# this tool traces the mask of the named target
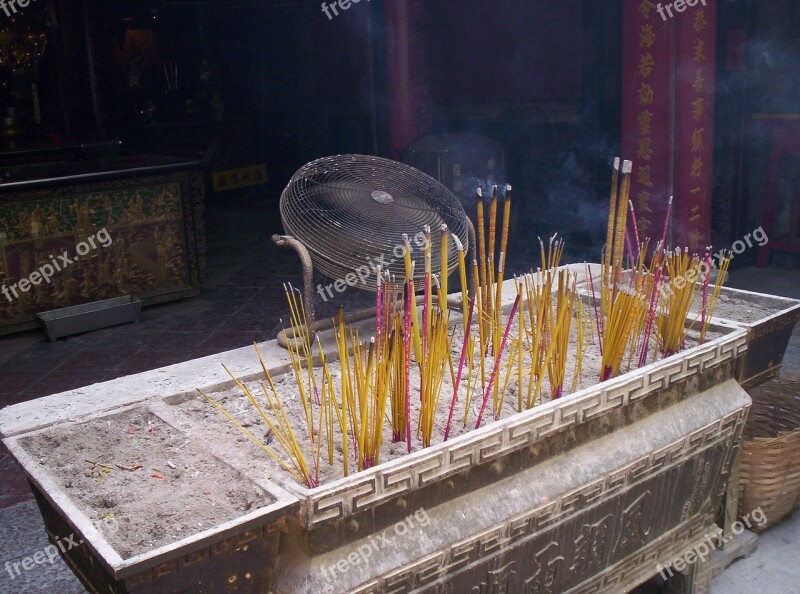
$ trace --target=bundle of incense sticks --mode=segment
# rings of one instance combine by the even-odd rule
[[[551,269],[540,270],[539,280],[532,274],[524,277],[524,290],[527,296],[525,302],[528,309],[528,326],[523,326],[526,336],[526,345],[530,359],[529,378],[526,398],[524,404],[525,409],[533,408],[536,404],[540,395],[548,363],[547,352],[548,319],[546,314],[548,310],[554,276]],[[518,397],[518,413],[524,409]]]
[[[278,395],[271,377],[267,371],[260,352],[256,346],[270,388],[261,381],[261,386],[267,402],[271,416],[260,405],[252,392],[225,367],[226,371],[255,408],[282,450],[288,461],[281,458],[276,452],[250,431],[247,427],[201,390],[197,391],[251,440],[261,448],[283,468],[308,488],[319,486],[319,464],[321,455],[323,419],[320,415],[320,423],[316,433],[313,424],[308,426],[312,455],[311,465],[309,463]]]
[[[523,400],[522,388],[523,360],[518,354],[517,382],[518,388],[517,410],[534,408],[541,396],[545,377],[550,377],[551,398],[560,398],[564,392],[564,377],[570,350],[570,340],[576,308],[579,312],[574,353],[576,373],[573,379],[573,390],[583,364],[583,358],[586,346],[584,326],[590,322],[584,319],[577,291],[577,277],[559,269],[564,247],[563,242],[554,235],[550,240],[546,251],[543,240],[539,240],[542,266],[536,274],[531,274],[517,281],[517,291],[526,296],[526,307],[520,313],[522,340],[519,347],[527,353],[530,362],[527,395]],[[527,313],[527,323],[522,322]]]
[[[508,258],[508,241],[512,201],[512,185],[506,184],[503,205],[503,218],[500,239],[500,249],[497,253],[498,204],[499,200],[498,187],[493,185],[489,206],[488,224],[486,220],[483,192],[481,188],[476,188],[478,256],[478,264],[477,268],[478,278],[477,284],[480,294],[478,301],[478,320],[482,328],[482,335],[486,340],[481,341],[481,350],[485,355],[490,347],[495,350],[502,336],[502,290],[505,273],[505,264]]]
[[[449,314],[447,304],[446,285],[444,280],[447,276],[447,249],[448,239],[446,225],[441,228],[442,238],[442,255],[438,296],[438,308],[434,310],[432,306],[433,299],[432,290],[434,281],[432,268],[430,228],[425,228],[426,241],[424,248],[425,275],[422,314],[421,359],[418,360],[420,373],[420,415],[418,429],[423,447],[430,447],[439,399],[446,371],[452,367],[451,352],[451,338],[449,334]]]
[[[602,364],[600,374],[601,381],[611,378],[619,373],[628,347],[635,330],[646,325],[645,318],[647,311],[648,296],[638,287],[634,286],[633,278],[627,290],[621,287],[623,268],[623,258],[627,232],[627,217],[631,182],[632,162],[627,160],[622,163],[620,177],[620,159],[616,158],[614,162],[606,243],[601,268],[601,302],[598,323]],[[634,253],[629,249],[632,259]]]
[[[284,285],[284,291],[289,305],[292,340],[288,349],[295,378],[299,379],[305,372],[310,374],[308,384],[314,399],[315,403],[319,404],[319,393],[314,376],[311,372],[313,368],[313,357],[311,351],[311,345],[303,299],[301,292],[290,283]],[[301,394],[306,403],[307,396],[303,387]]]
[[[712,292],[710,285],[710,272],[712,268],[711,247],[706,249],[704,256],[689,253],[688,248],[671,250],[666,246],[674,198],[669,199],[662,235],[652,254],[648,257],[648,240],[640,241],[635,209],[629,197],[632,163],[615,159],[613,172],[606,245],[602,259],[600,281],[600,306],[598,311],[595,295],[594,279],[586,268],[602,356],[601,381],[619,374],[627,351],[629,370],[633,365],[644,366],[648,361],[651,345],[654,341],[659,347],[653,351],[652,361],[659,351],[665,358],[685,348],[687,332],[700,320],[700,343],[704,340],[730,259],[720,261],[720,274]],[[702,296],[699,314],[687,328],[687,318],[698,293]],[[623,248],[627,246],[629,283],[623,287]],[[631,241],[626,216],[627,211],[630,215],[635,243]]]
[[[330,462],[333,463],[333,415],[335,396],[324,384],[320,395],[314,374],[313,361],[308,333],[304,332],[306,320],[301,298],[297,298],[298,291],[290,285],[284,287],[289,304],[291,321],[295,339],[289,345],[290,359],[304,414],[306,432],[311,452],[311,461],[307,460],[296,431],[286,412],[258,347],[256,349],[268,386],[262,381],[260,385],[264,393],[269,413],[259,403],[249,388],[234,376],[227,368],[223,366],[238,388],[242,391],[274,436],[285,457],[280,456],[219,404],[198,388],[199,393],[250,439],[266,452],[283,468],[308,488],[319,486],[319,472],[324,433]],[[319,410],[316,423],[314,416],[315,405]]]
[[[562,269],[558,273],[558,282],[554,308],[552,299],[548,314],[549,340],[549,349],[551,353],[548,362],[548,375],[551,386],[551,399],[559,399],[563,394],[564,382],[569,351],[570,336],[575,308],[575,303],[579,300],[577,292],[577,275],[570,276],[568,272]],[[576,351],[576,366],[580,369],[583,355],[583,345],[579,339]]]
[[[711,248],[709,247],[706,254],[706,260],[708,272],[704,281],[703,300],[701,314],[701,328],[699,342],[704,343],[707,331],[714,313],[717,302],[723,285],[726,279],[732,257],[732,253],[729,251],[723,253],[718,266],[718,271],[713,291],[710,296],[708,295],[710,276],[710,271],[712,267]]]
[[[631,294],[637,296],[641,302],[655,308],[659,302],[658,286],[659,273],[656,267],[661,267],[662,260],[659,254],[654,255],[648,267],[647,263],[648,240],[639,246],[635,258],[631,257],[631,268],[628,272],[631,279],[626,290]],[[647,348],[653,326],[648,327],[648,323],[652,324],[654,313],[647,309],[644,314],[634,317],[630,343],[628,348],[627,371],[629,371],[634,363],[634,357],[641,355],[642,350]]]
[[[679,248],[673,251],[667,252],[665,256],[665,264],[669,280],[669,291],[661,303],[660,310],[656,323],[662,354],[666,357],[678,352],[684,348],[687,330],[686,323],[688,314],[700,286],[695,280],[702,278],[701,261],[697,255],[689,255],[688,248],[683,250]]]

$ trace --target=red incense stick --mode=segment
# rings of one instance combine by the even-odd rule
[[[444,441],[448,440],[453,415],[463,370],[470,336],[469,331],[472,321],[475,302],[475,296],[473,295],[470,301],[470,307],[464,334],[464,340],[462,346],[458,371],[456,379],[447,422],[444,435]]]
[[[494,367],[484,394],[482,405],[478,416],[475,428],[477,429],[480,427],[489,396],[501,362],[504,349],[516,311],[520,301],[520,295],[518,294],[513,304],[507,325],[494,363]]]

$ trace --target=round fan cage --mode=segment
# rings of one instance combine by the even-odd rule
[[[432,269],[437,275],[441,268],[441,225],[446,224],[450,234],[457,236],[466,250],[468,246],[468,219],[459,201],[448,189],[433,178],[414,168],[392,160],[362,155],[340,155],[316,160],[302,167],[292,178],[281,196],[280,211],[285,231],[306,247],[316,268],[332,279],[344,279],[350,274],[370,268],[369,276],[364,284],[358,281],[357,288],[376,290],[377,282],[372,265],[383,264],[398,280],[405,277],[403,254],[403,234],[407,234],[412,244],[412,258],[416,262],[415,280],[424,278],[423,232],[426,225],[430,226],[432,235]],[[458,257],[455,242],[449,234],[448,273],[458,265]]]

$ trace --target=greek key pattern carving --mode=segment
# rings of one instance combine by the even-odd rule
[[[658,564],[675,558],[706,540],[708,533],[714,530],[706,516],[695,516],[662,537],[648,544],[613,566],[606,568],[596,564],[593,568],[596,572],[591,579],[570,589],[569,594],[588,594],[602,592],[618,592],[625,585],[644,580],[655,572]],[[556,594],[555,583],[564,573],[576,570],[567,566],[567,557],[579,556],[573,551],[562,550],[559,543],[551,541],[543,546],[522,548],[526,561],[524,568],[514,560],[501,565],[491,564],[484,581],[474,587],[469,594],[512,594],[518,592],[529,594]],[[452,582],[436,583],[443,575],[451,575],[470,563],[482,560],[481,543],[474,541],[467,546],[454,546],[449,553],[439,552],[420,561],[412,567],[404,568],[350,591],[355,594],[398,594],[411,591],[422,590],[431,594],[455,594]],[[585,528],[585,545],[590,559],[600,559],[600,551],[593,548],[602,545],[603,520]],[[470,557],[468,563],[461,552],[469,551]],[[599,540],[589,540],[600,535]]]
[[[621,510],[621,528],[616,542],[607,541],[605,537],[616,517],[607,514],[582,525],[576,540],[564,551],[556,541],[534,548],[524,541],[527,537],[542,532],[578,514],[586,507],[578,495],[591,496],[596,492],[596,483],[592,483],[536,510],[458,542],[449,548],[363,585],[355,591],[363,594],[383,592],[398,593],[419,590],[430,592],[451,592],[449,584],[434,583],[444,575],[451,576],[482,560],[488,567],[485,581],[472,589],[470,594],[502,594],[515,592],[554,593],[554,581],[565,572],[581,575],[592,574],[592,578],[569,591],[575,594],[618,591],[638,576],[643,580],[655,572],[657,564],[673,559],[707,539],[713,530],[708,510],[683,519],[677,527],[647,544],[652,528],[646,520],[655,512],[645,509],[653,494],[648,489]],[[608,548],[626,550],[627,545],[636,551],[611,567],[605,567],[602,561],[608,555]],[[642,482],[633,478],[633,472],[655,459],[651,456],[629,464],[624,470],[627,474],[625,481],[616,483],[631,485]],[[498,566],[492,560],[492,554],[504,551],[495,558],[506,560],[513,556],[510,551],[521,546],[526,567],[517,567],[515,560]],[[726,436],[711,437],[711,433],[702,433],[718,445]],[[731,416],[744,423],[744,414]],[[681,444],[687,449],[692,439],[688,438]],[[639,472],[643,479],[653,478],[648,474]]]
[[[248,547],[260,543],[266,546],[268,550],[273,551],[277,555],[281,536],[285,528],[285,520],[280,520],[235,535],[226,540],[185,555],[177,559],[162,563],[147,571],[125,579],[126,588],[131,590],[140,589],[147,591],[151,584],[169,579],[183,570],[202,563],[210,563],[214,557],[224,557],[235,558],[241,551],[246,551]]]
[[[699,515],[690,521],[684,523],[676,530],[669,534],[667,538],[660,539],[650,544],[631,556],[595,576],[589,581],[579,585],[567,592],[571,594],[586,594],[604,592],[619,592],[624,586],[634,582],[643,580],[652,575],[658,564],[666,559],[673,559],[702,542],[710,528]]]
[[[509,567],[489,571],[488,581],[472,592],[549,592],[558,571],[585,572],[588,563],[594,576],[589,584],[576,586],[575,593],[614,591],[625,580],[647,568],[654,569],[657,562],[672,558],[707,538],[710,525],[710,509],[703,509],[698,498],[705,498],[708,493],[708,481],[702,478],[714,472],[706,458],[697,458],[701,461],[700,485],[686,504],[691,514],[682,517],[680,525],[645,546],[646,540],[651,537],[652,527],[645,521],[655,513],[647,508],[653,493],[648,489],[621,509],[619,539],[615,542],[606,542],[604,537],[615,518],[607,514],[584,525],[569,551],[560,551],[555,542],[538,551],[525,551],[525,558],[535,561],[522,572],[527,579],[512,571],[515,580],[507,581]],[[423,588],[444,575],[451,575],[504,549],[504,555],[497,557],[507,559],[509,550],[518,546],[529,536],[542,532],[579,514],[599,498],[610,498],[628,488],[654,478],[673,463],[700,456],[702,451],[733,439],[745,422],[745,411],[739,411],[661,450],[634,461],[613,473],[585,485],[541,507],[454,544],[449,548],[363,586],[358,592],[404,592]],[[636,549],[636,553],[624,559],[611,568],[605,568],[601,561],[607,555],[606,547],[623,550]],[[444,586],[436,585],[429,592],[445,592]],[[565,566],[567,556],[580,566]]]
[[[717,367],[743,354],[747,347],[747,336],[744,330],[737,331],[685,352],[682,359],[664,361],[613,380],[604,385],[513,416],[446,443],[379,466],[372,470],[338,483],[331,488],[323,487],[306,493],[304,515],[307,526],[311,528],[328,521],[347,517],[379,505],[400,494],[418,489],[474,466],[505,456],[531,445],[553,433],[559,432],[635,402],[658,390],[663,390],[694,375]],[[685,445],[678,450],[662,452],[633,473],[633,478],[669,462],[677,451],[684,452]],[[691,438],[699,448],[709,435],[696,435]],[[727,429],[715,426],[709,433]]]

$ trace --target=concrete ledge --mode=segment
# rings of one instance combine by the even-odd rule
[[[223,362],[238,378],[245,378],[262,373],[259,361],[253,350],[253,345],[242,348],[96,384],[4,408],[0,412],[0,438],[7,438],[49,426],[56,423],[80,418],[144,401],[157,396],[194,392],[197,387],[213,386],[232,382],[222,366]],[[272,340],[258,345],[266,360],[270,361],[272,367],[289,369],[290,363],[288,352]]]
[[[732,541],[726,544],[724,549],[719,549],[715,550],[713,558],[712,579],[717,578],[726,568],[739,559],[749,557],[756,551],[758,544],[758,535],[750,531],[745,530],[744,532],[734,537]]]

